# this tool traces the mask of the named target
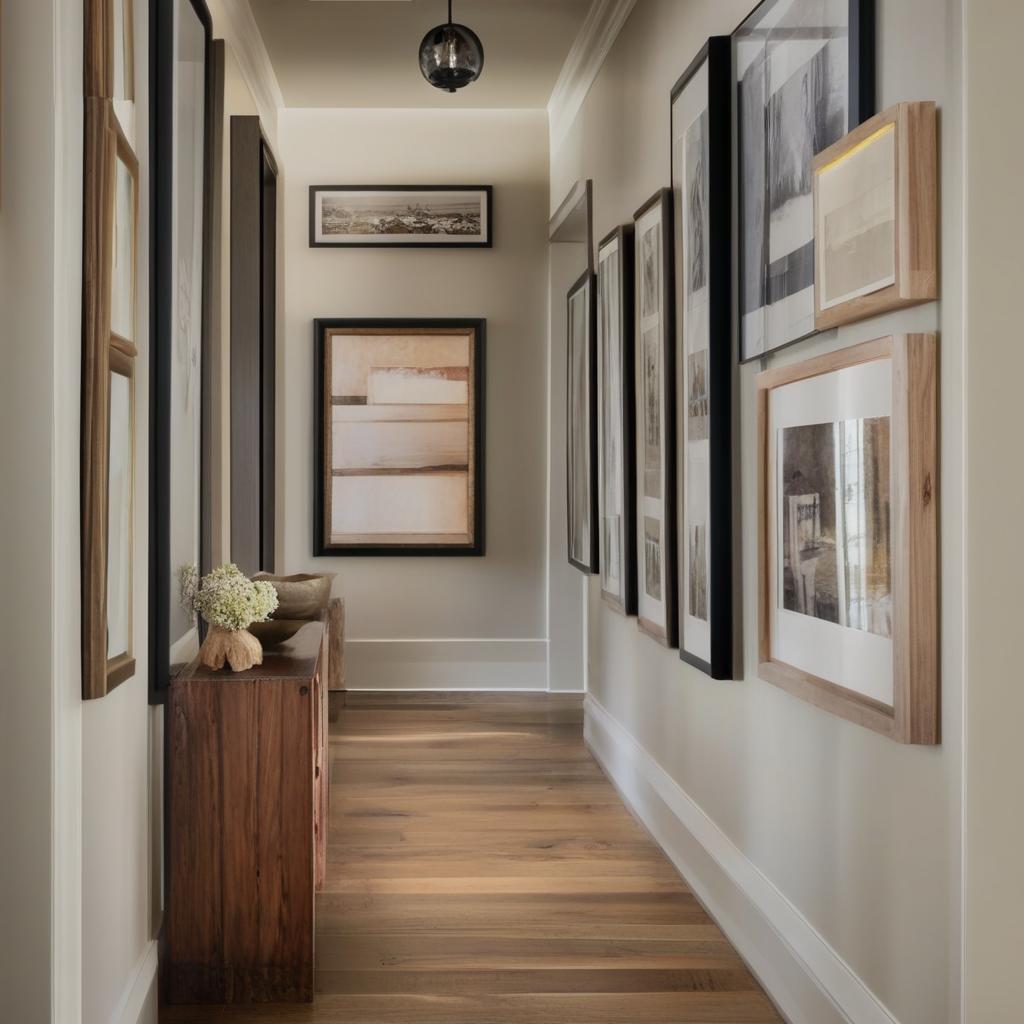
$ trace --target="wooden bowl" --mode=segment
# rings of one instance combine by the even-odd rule
[[[308,624],[308,620],[286,619],[270,619],[265,621],[250,624],[248,631],[259,640],[263,646],[273,646],[284,642],[290,639],[302,628]]]
[[[335,574],[296,574],[288,576],[276,576],[260,572],[252,579],[270,581],[278,594],[278,607],[272,615],[271,621],[284,620],[292,620],[311,621],[320,618],[330,599],[332,585]]]

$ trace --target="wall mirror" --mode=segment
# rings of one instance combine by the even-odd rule
[[[211,18],[203,0],[156,0],[151,27],[153,179],[152,242],[151,476],[150,527],[151,698],[162,701],[171,677],[196,654],[200,642],[199,623],[180,601],[180,574],[188,566],[208,570],[208,506],[203,503],[204,419],[207,367],[205,339],[209,332],[210,168],[209,163]]]

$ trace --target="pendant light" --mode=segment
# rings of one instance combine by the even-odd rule
[[[428,82],[435,87],[453,93],[479,78],[484,62],[484,51],[479,37],[468,27],[452,22],[452,0],[448,0],[448,22],[433,29],[424,37],[419,50],[419,59],[421,72]]]

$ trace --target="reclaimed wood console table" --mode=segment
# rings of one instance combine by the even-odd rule
[[[171,682],[167,711],[167,912],[162,991],[168,1003],[233,1003],[313,1000],[315,892],[322,884],[326,866],[328,778],[326,701],[329,651],[324,622],[310,622],[286,643],[265,649],[263,664],[246,672],[210,671],[195,661]]]

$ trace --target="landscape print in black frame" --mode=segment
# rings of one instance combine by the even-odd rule
[[[728,36],[711,37],[671,92],[671,159],[675,225],[675,335],[678,394],[677,544],[679,583],[679,657],[716,679],[732,678],[735,638],[733,624],[732,413],[731,401],[734,367],[732,344],[731,42]]]
[[[309,246],[315,248],[491,248],[493,244],[493,187],[487,185],[315,185],[309,189]]]
[[[733,33],[734,78],[737,90],[739,198],[739,356],[743,363],[814,334],[814,249],[811,160],[874,112],[875,43],[874,0],[763,0]]]
[[[485,357],[486,320],[476,318],[442,319],[359,319],[333,318],[315,320],[313,555],[405,555],[478,556],[484,555]]]
[[[638,593],[638,629],[667,647],[676,647],[678,625],[676,609],[676,377],[675,373],[672,190],[660,189],[634,215],[636,462]]]
[[[210,570],[209,418],[211,406],[209,337],[211,326],[212,176],[213,76],[211,16],[204,0],[150,0],[151,117],[150,146],[152,165],[150,256],[151,280],[150,460],[149,545],[150,573],[150,702],[163,703],[170,680],[198,651],[202,627],[196,616],[183,608],[180,599],[180,572],[193,564],[202,574]]]
[[[599,243],[597,253],[598,397],[598,473],[600,497],[600,569],[602,598],[615,610],[629,617],[637,613],[636,476],[634,330],[634,240],[632,224],[615,228]]]

